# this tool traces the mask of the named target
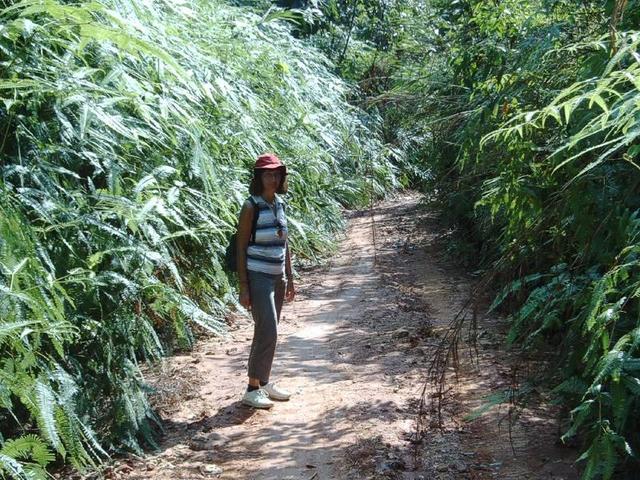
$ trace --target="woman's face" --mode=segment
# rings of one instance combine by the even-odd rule
[[[282,177],[282,173],[278,170],[267,170],[262,172],[261,176],[263,188],[264,192],[274,193],[277,191],[280,185]]]

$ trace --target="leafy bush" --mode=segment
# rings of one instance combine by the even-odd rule
[[[314,259],[332,243],[342,224],[341,207],[366,204],[371,195],[381,195],[396,183],[386,148],[377,139],[378,121],[345,103],[348,87],[330,71],[330,64],[320,52],[291,36],[288,26],[222,2],[104,1],[87,3],[26,0],[7,4],[1,14],[0,43],[3,59],[0,79],[2,150],[0,193],[0,312],[0,476],[40,479],[55,457],[82,469],[100,462],[109,452],[152,445],[159,420],[150,409],[139,362],[152,361],[177,348],[188,348],[194,341],[193,323],[218,335],[224,332],[223,315],[235,302],[233,288],[221,266],[226,240],[235,226],[239,206],[247,194],[249,171],[257,154],[272,149],[291,167],[289,210],[294,250],[300,259]]]
[[[428,61],[400,68],[390,97],[401,100],[387,115],[406,120],[397,124],[413,138],[413,159],[433,176],[424,186],[437,199],[445,216],[480,254],[480,266],[491,273],[502,292],[493,304],[511,313],[512,325],[508,340],[530,349],[552,346],[560,353],[551,380],[556,381],[555,391],[572,411],[572,423],[564,438],[579,434],[585,440],[585,478],[611,478],[617,472],[631,472],[638,468],[640,393],[637,365],[640,345],[638,260],[640,201],[638,167],[640,124],[640,93],[638,56],[640,15],[637,2],[583,2],[563,1],[495,2],[477,1],[432,2],[434,8],[418,21],[421,38],[427,38]]]

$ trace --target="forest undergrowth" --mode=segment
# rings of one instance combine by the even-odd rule
[[[539,386],[550,390],[571,415],[561,440],[581,443],[584,478],[632,478],[639,467],[640,431],[640,7],[638,0],[504,0],[438,0],[124,1],[5,0],[0,15],[0,136],[0,268],[0,422],[0,468],[4,477],[39,478],[56,461],[88,469],[112,452],[152,446],[159,425],[147,401],[147,389],[138,365],[192,345],[200,331],[223,332],[226,308],[235,304],[233,284],[219,263],[246,189],[250,166],[258,152],[275,150],[292,169],[289,217],[297,262],[317,261],[342,225],[341,207],[367,205],[371,199],[403,185],[422,189],[452,229],[450,251],[477,273],[494,295],[493,309],[509,317],[508,345],[526,354],[555,351],[545,376],[528,379],[521,393]]]
[[[300,30],[332,55],[342,75],[359,85],[358,103],[382,116],[384,140],[406,152],[403,173],[412,185],[422,189],[451,229],[449,251],[477,273],[482,292],[495,291],[491,309],[509,317],[508,345],[526,357],[554,351],[544,375],[529,378],[518,392],[493,392],[492,398],[510,401],[542,386],[570,413],[569,426],[561,438],[582,445],[584,478],[636,478],[640,445],[640,99],[640,3],[636,0],[573,1],[567,0],[500,1],[464,0],[427,2],[331,0],[313,27]],[[323,2],[307,2],[307,8]]]

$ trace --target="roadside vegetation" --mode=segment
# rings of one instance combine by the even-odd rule
[[[235,303],[233,284],[220,263],[246,189],[250,167],[258,153],[274,150],[291,167],[289,213],[297,262],[315,262],[331,247],[342,225],[341,208],[363,206],[399,186],[422,189],[452,228],[449,249],[480,274],[495,294],[492,308],[509,317],[508,344],[532,356],[546,355],[551,366],[542,382],[571,415],[561,439],[580,443],[585,479],[631,478],[640,467],[640,2],[636,0],[577,1],[573,0],[391,0],[167,1],[101,0],[96,2],[4,1],[0,19],[0,136],[0,314],[0,473],[6,477],[41,478],[53,463],[89,468],[114,452],[153,446],[160,423],[150,408],[139,364],[191,346],[200,331],[223,332],[225,311]]]
[[[403,147],[407,161],[403,172],[435,202],[446,222],[454,228],[449,248],[480,271],[497,293],[492,307],[510,316],[509,344],[533,355],[552,352],[549,364],[555,366],[544,379],[558,401],[570,411],[570,426],[561,439],[575,437],[583,447],[584,478],[610,478],[637,473],[640,447],[640,110],[640,3],[630,0],[583,2],[565,0],[503,1],[470,0],[414,2],[363,2],[329,1],[330,25],[317,34],[320,45],[350,45],[333,53],[343,76],[354,79],[360,87],[360,102],[383,116],[385,141]]]
[[[332,245],[342,224],[341,208],[365,204],[396,185],[394,170],[377,135],[379,121],[347,103],[348,86],[334,74],[322,52],[291,37],[289,24],[220,2],[128,1],[72,2],[66,1],[4,1],[0,26],[1,71],[0,262],[0,478],[46,478],[46,468],[65,462],[81,470],[99,464],[110,453],[153,446],[161,423],[151,409],[140,363],[157,360],[174,350],[190,348],[199,332],[223,333],[225,312],[236,302],[233,283],[221,267],[227,240],[235,227],[238,209],[246,196],[251,166],[260,152],[275,151],[290,167],[289,217],[298,261],[314,261]]]

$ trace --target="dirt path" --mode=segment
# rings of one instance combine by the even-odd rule
[[[522,423],[513,430],[515,456],[499,412],[469,424],[461,418],[477,405],[486,387],[503,386],[509,377],[509,360],[501,361],[499,325],[495,319],[481,319],[480,369],[465,367],[445,409],[444,430],[430,429],[419,442],[414,435],[418,406],[427,365],[441,335],[466,298],[469,281],[443,259],[436,239],[437,227],[430,213],[418,206],[418,196],[408,194],[383,203],[374,210],[376,249],[372,241],[372,218],[368,212],[352,215],[345,240],[329,268],[304,273],[298,284],[299,294],[296,303],[285,306],[272,378],[295,393],[290,402],[279,402],[269,411],[255,411],[239,404],[246,381],[246,364],[252,332],[251,321],[239,317],[228,338],[203,341],[192,355],[172,357],[159,381],[164,392],[160,405],[167,428],[158,452],[142,458],[119,459],[104,471],[105,478],[156,479],[164,480],[207,478],[273,480],[296,479],[304,480],[386,478],[409,479],[545,478],[568,479],[578,478],[570,463],[577,452],[556,447],[551,410],[542,403],[522,412]]]

